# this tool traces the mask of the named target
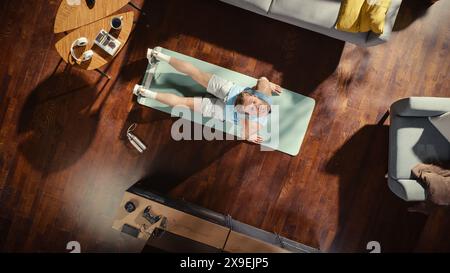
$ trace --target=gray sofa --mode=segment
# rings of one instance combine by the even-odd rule
[[[386,17],[384,33],[382,35],[378,35],[371,32],[365,33],[352,33],[336,30],[334,26],[337,20],[341,3],[341,0],[220,0],[222,1],[272,18],[307,29],[338,39],[365,47],[377,45],[387,41],[391,34],[402,0],[393,0]]]
[[[419,163],[431,163],[437,161],[446,161],[450,160],[450,144],[431,123],[427,117],[437,116],[450,111],[450,98],[422,97],[411,97],[395,102],[391,107],[390,125],[389,136],[389,160],[388,183],[390,190],[401,198],[407,201],[422,201],[426,199],[424,188],[411,176],[411,169]]]

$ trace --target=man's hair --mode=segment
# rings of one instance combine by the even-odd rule
[[[247,92],[246,91],[239,93],[236,98],[235,103],[234,107],[239,105],[243,106],[244,104],[244,96],[247,95],[251,95]]]
[[[271,111],[271,109],[270,104],[254,95],[246,91],[242,91],[244,92],[239,93],[236,98],[234,106],[244,106],[244,100],[245,96],[254,96],[261,100],[264,104],[266,104],[269,110],[269,114]]]

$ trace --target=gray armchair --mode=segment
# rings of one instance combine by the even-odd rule
[[[450,98],[424,97],[410,97],[395,102],[391,107],[389,138],[389,160],[388,183],[390,190],[401,198],[407,201],[422,201],[426,199],[424,188],[411,176],[411,169],[416,165],[420,163],[430,163],[438,161],[446,161],[450,160],[450,144],[431,123],[427,117],[437,116],[450,111]]]

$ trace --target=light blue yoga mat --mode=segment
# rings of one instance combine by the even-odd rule
[[[308,126],[315,104],[314,99],[283,89],[282,95],[273,95],[273,100],[272,113],[266,128],[258,133],[266,140],[261,145],[262,150],[277,150],[288,154],[294,156],[298,154]],[[189,77],[177,71],[165,62],[159,62],[155,65],[150,63],[147,68],[142,85],[155,91],[162,92],[172,93],[184,96],[208,96],[205,88],[196,83]],[[149,98],[139,97],[138,103],[197,123],[205,125],[209,129],[210,127],[221,132],[225,132],[230,135],[239,136],[240,128],[231,123],[227,122],[222,122],[203,117],[198,113],[182,113],[178,111],[172,112],[172,108]],[[169,50],[158,47],[154,50],[159,50],[163,53],[191,63],[200,69],[219,76],[234,82],[238,85],[252,87],[256,85],[257,80],[251,77]]]

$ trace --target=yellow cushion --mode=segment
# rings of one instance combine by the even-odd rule
[[[336,27],[339,30],[351,32],[360,32],[360,13],[365,0],[343,0],[341,4],[340,10]]]
[[[383,33],[386,14],[391,3],[391,0],[343,0],[341,4],[338,20],[336,27],[339,30],[351,32],[363,32],[372,31],[379,34]]]
[[[387,12],[391,3],[391,0],[366,0],[362,8],[361,13],[364,16],[361,16],[361,25],[362,31],[368,31],[370,30],[375,33],[379,34],[383,33],[385,22]]]

